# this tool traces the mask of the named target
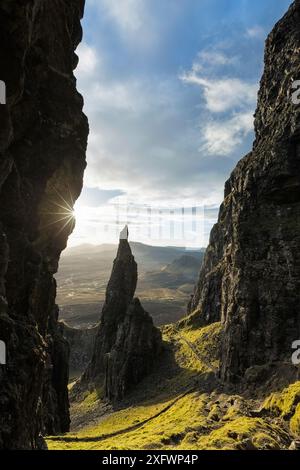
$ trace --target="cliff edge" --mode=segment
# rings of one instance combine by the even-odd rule
[[[73,72],[79,60],[74,52],[82,37],[81,22],[84,0],[41,0],[4,1],[0,4],[0,78],[6,85],[6,104],[0,104],[0,338],[7,346],[7,364],[0,367],[0,449],[37,449],[41,443],[40,434],[62,432],[69,430],[69,405],[67,393],[69,348],[57,325],[58,310],[55,304],[56,286],[53,276],[57,269],[60,255],[74,226],[72,211],[74,201],[81,193],[88,131],[87,119],[82,112],[83,100],[76,90],[76,82]]]
[[[225,186],[225,197],[220,209],[218,222],[213,228],[198,282],[190,305],[187,323],[195,327],[221,321],[225,327],[221,349],[221,374],[223,379],[231,381],[239,380],[250,367],[288,360],[291,365],[292,342],[300,338],[300,132],[300,107],[292,102],[292,83],[300,78],[300,63],[299,59],[300,41],[300,0],[292,4],[287,13],[275,26],[266,42],[264,74],[261,81],[255,120],[256,137],[252,151],[239,162]]]

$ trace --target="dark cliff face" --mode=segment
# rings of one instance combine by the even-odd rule
[[[189,310],[190,316],[187,321],[195,326],[222,320],[225,328],[221,354],[221,372],[223,378],[232,380],[244,374],[247,368],[273,361],[290,360],[292,341],[300,338],[300,135],[300,107],[292,103],[290,93],[293,81],[300,79],[300,1],[295,1],[285,16],[275,27],[267,39],[265,57],[265,69],[261,83],[255,120],[256,138],[252,152],[239,162],[225,186],[225,198],[220,210],[218,223],[213,229],[198,283]]]
[[[90,379],[98,379],[105,371],[105,355],[110,352],[116,340],[118,328],[123,321],[127,310],[133,298],[137,283],[137,265],[131,252],[131,249],[127,240],[120,240],[118,251],[113,267],[110,279],[107,286],[105,301],[102,312],[100,326],[96,338],[95,347],[91,363],[85,374]]]
[[[111,275],[106,292],[106,298],[102,313],[100,324],[96,338],[92,359],[82,378],[81,383],[91,382],[104,384],[105,394],[109,399],[120,399],[144,377],[150,372],[161,351],[162,346],[161,333],[153,324],[152,318],[142,307],[138,299],[133,299],[137,283],[137,265],[132,254],[130,246],[126,239],[121,239]]]
[[[150,315],[145,311],[140,303],[139,299],[134,298],[127,309],[123,322],[119,326],[115,343],[110,352],[106,355],[105,372],[105,395],[111,400],[120,400],[131,390],[147,375],[152,371],[154,365],[162,350],[162,341],[160,331],[153,325],[153,321]]]
[[[93,327],[85,329],[73,328],[63,322],[60,322],[60,328],[70,347],[70,358],[69,362],[70,372],[70,379],[72,372],[83,372],[88,365],[91,359],[94,347],[95,339],[96,335],[98,331],[98,326]]]
[[[36,448],[40,433],[66,431],[69,426],[67,387],[68,371],[68,347],[57,327],[57,309],[55,305],[56,286],[53,276],[57,269],[59,257],[74,226],[71,209],[82,188],[88,127],[86,119],[82,112],[83,100],[76,90],[76,84],[73,72],[78,60],[74,52],[82,36],[80,21],[83,14],[84,0],[27,0],[21,1],[1,1],[0,10],[0,79],[5,81],[7,89],[7,105],[0,105],[0,339],[6,342],[8,355],[7,366],[0,368],[0,448]]]

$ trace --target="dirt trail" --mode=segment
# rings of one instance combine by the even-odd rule
[[[75,436],[74,437],[70,436],[49,437],[46,439],[50,441],[63,442],[98,442],[114,437],[125,434],[129,432],[134,431],[140,428],[146,424],[150,422],[159,417],[170,409],[179,401],[187,395],[196,391],[195,387],[188,390],[184,393],[179,396],[160,411],[154,415],[141,422],[110,434],[104,434],[97,436],[89,437],[85,437],[79,438]]]

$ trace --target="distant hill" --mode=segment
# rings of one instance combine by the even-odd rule
[[[140,288],[143,282],[147,284],[150,287],[166,287],[172,289],[179,289],[181,285],[194,284],[197,278],[197,275],[199,271],[200,263],[203,257],[203,253],[197,254],[197,257],[189,255],[183,255],[177,258],[167,265],[156,271],[147,272],[141,277],[140,284]]]
[[[193,281],[199,270],[199,260],[203,260],[203,252],[196,255],[194,254],[193,256],[189,255],[182,255],[181,257],[177,258],[170,264],[163,268],[163,271],[178,274],[183,275]]]
[[[148,245],[137,242],[129,242],[137,262],[141,271],[147,271],[152,266],[157,268],[158,266],[162,267],[165,265],[173,262],[175,258],[185,255],[201,260],[204,249],[194,250],[181,247],[163,246],[165,247]],[[113,244],[103,244],[99,245],[83,244],[78,246],[67,248],[63,253],[60,261],[60,265],[66,265],[68,259],[72,258],[72,262],[80,261],[85,257],[89,257],[93,256],[93,262],[96,262],[99,257],[102,260],[110,260],[115,257],[117,250],[117,245]]]
[[[139,276],[137,295],[141,298],[144,308],[151,313],[156,324],[163,324],[178,320],[185,313],[188,300],[198,276],[205,249],[193,250],[187,250],[182,247],[157,247],[135,242],[130,242],[132,250],[138,264]],[[56,276],[58,288],[58,295],[57,299],[61,312],[60,317],[73,327],[88,327],[99,321],[101,309],[104,299],[105,291],[117,249],[117,245],[105,244],[98,246],[86,244],[66,249],[60,261],[59,271]]]

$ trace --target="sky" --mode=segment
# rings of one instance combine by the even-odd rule
[[[68,245],[117,243],[119,232],[127,222],[131,239],[154,245],[176,245],[196,248],[207,245],[211,227],[216,222],[219,206],[223,198],[224,184],[238,160],[251,150],[253,139],[253,116],[256,106],[258,85],[263,69],[263,53],[266,36],[291,4],[289,0],[87,0],[83,24],[84,34],[83,41],[78,48],[79,64],[75,72],[78,88],[85,100],[84,110],[91,122],[83,193],[75,205],[76,227]]]

